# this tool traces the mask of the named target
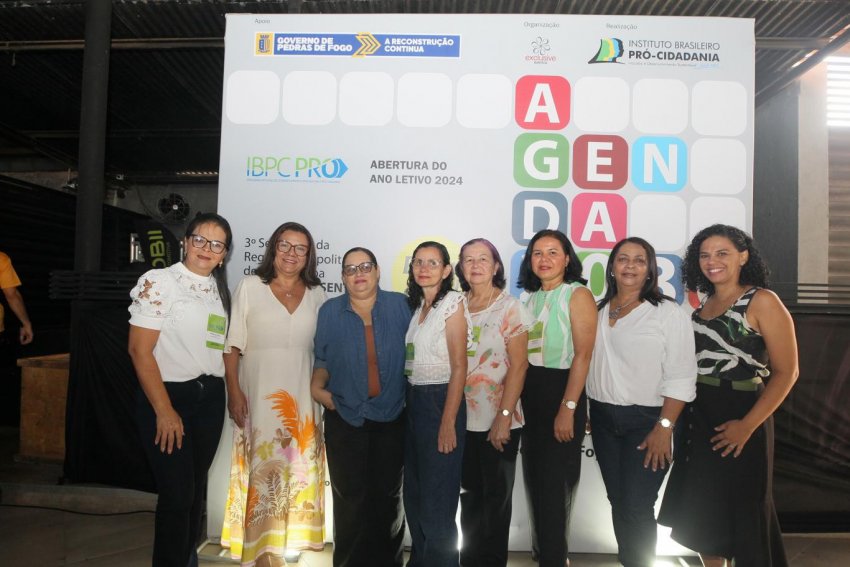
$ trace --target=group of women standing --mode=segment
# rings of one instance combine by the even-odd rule
[[[691,323],[675,301],[659,292],[656,253],[643,238],[627,238],[613,247],[606,270],[607,291],[597,305],[584,283],[581,262],[564,233],[541,230],[530,241],[520,269],[519,284],[528,294],[524,304],[505,292],[505,267],[495,246],[481,237],[465,243],[454,266],[444,245],[431,241],[420,243],[411,257],[406,295],[379,289],[380,267],[372,251],[355,246],[342,257],[344,295],[326,300],[316,273],[315,246],[307,228],[288,222],[275,231],[261,266],[237,286],[231,307],[222,268],[232,237],[226,221],[215,214],[193,220],[186,232],[184,263],[145,274],[132,292],[130,350],[141,383],[137,419],[159,490],[153,565],[193,565],[207,471],[221,432],[225,401],[235,426],[230,485],[222,542],[246,565],[282,565],[285,549],[319,549],[323,544],[323,447],[326,452],[334,503],[334,566],[402,566],[405,518],[411,534],[410,567],[506,565],[516,458],[521,454],[532,532],[532,553],[542,567],[568,565],[569,520],[581,469],[582,439],[592,423],[594,445],[611,506],[619,559],[625,566],[649,566],[655,558],[655,502],[669,465],[676,459],[659,520],[673,527],[673,538],[700,552],[706,565],[785,565],[785,559],[771,496],[772,416],[798,375],[793,323],[778,298],[766,288],[766,269],[747,234],[719,224],[699,232],[687,250],[683,271],[687,288],[706,294]],[[463,539],[459,550],[455,517],[460,500]],[[456,274],[462,293],[453,289]]]

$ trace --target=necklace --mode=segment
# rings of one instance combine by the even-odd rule
[[[290,298],[294,296],[294,292],[299,285],[299,281],[294,284],[288,290],[284,288],[282,284],[278,284],[277,287],[281,292],[283,292],[286,298]]]
[[[474,312],[478,312],[486,310],[491,304],[495,288],[494,286],[491,286],[489,296],[486,304],[482,308]],[[471,291],[466,293],[467,300],[470,304],[470,311],[472,312],[470,299]]]
[[[627,303],[619,306],[619,307],[612,309],[609,308],[609,312],[608,317],[612,320],[618,320],[621,316],[621,312],[626,308],[639,301],[639,297]]]

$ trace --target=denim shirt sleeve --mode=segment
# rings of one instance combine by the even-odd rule
[[[320,308],[318,314],[316,332],[314,338],[314,368],[327,368],[326,350],[327,350],[330,327],[330,320],[331,302],[325,302]]]

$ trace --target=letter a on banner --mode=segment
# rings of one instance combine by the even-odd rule
[[[561,130],[569,123],[571,89],[569,84],[565,78],[557,76],[524,76],[517,81],[516,92],[515,119],[518,125],[525,129],[544,130]]]
[[[614,194],[580,194],[574,199],[572,207],[571,224],[571,238],[576,245],[585,248],[593,248],[607,250],[612,249],[615,243],[626,236],[627,204],[621,196]]]

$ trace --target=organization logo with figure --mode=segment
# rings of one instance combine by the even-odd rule
[[[624,52],[623,41],[617,38],[602,38],[597,52],[587,63],[619,63],[618,59],[623,56]]]

